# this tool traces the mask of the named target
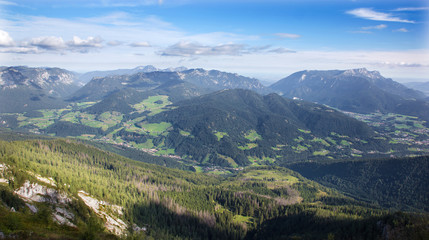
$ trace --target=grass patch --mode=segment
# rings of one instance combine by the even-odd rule
[[[239,146],[237,147],[241,150],[248,150],[254,148],[258,146],[258,144],[254,143],[247,143],[246,146]]]
[[[309,134],[312,132],[310,130],[298,129],[299,131],[303,133]]]
[[[292,146],[292,148],[296,153],[300,153],[308,150],[309,149],[305,146],[299,145],[295,146]]]
[[[115,125],[121,122],[123,118],[124,115],[121,113],[113,111],[114,112],[105,112],[98,116],[98,120],[101,121],[106,124],[110,127]]]
[[[335,132],[331,132],[331,135],[336,137],[343,138],[350,138],[348,136],[342,135],[339,134]]]
[[[78,120],[79,112],[70,112],[64,115],[59,119],[62,121],[66,121],[74,123],[79,123],[79,118]]]
[[[330,147],[331,146],[326,140],[319,138],[316,137],[312,139],[311,142],[314,142],[319,143],[327,147]]]
[[[144,131],[148,133],[153,136],[157,136],[167,131],[167,129],[171,127],[172,126],[170,123],[166,122],[162,122],[158,123],[140,123],[138,124],[141,128]]]
[[[189,137],[193,137],[190,132],[184,131],[185,130],[180,130],[179,132],[182,136]]]
[[[325,156],[330,153],[330,151],[323,149],[319,151],[314,151],[313,154],[315,156]]]
[[[227,161],[232,167],[237,168],[238,166],[238,165],[231,157],[225,156],[221,154],[217,154],[219,158],[221,158]]]
[[[330,137],[326,137],[326,139],[325,137],[326,141],[330,142],[332,145],[337,145],[337,142]]]
[[[291,185],[299,182],[299,178],[280,172],[276,170],[265,170],[261,169],[259,170],[254,170],[246,172],[242,174],[242,178],[250,180],[259,180],[266,181],[268,185],[277,186],[281,186],[287,184],[287,185]],[[270,184],[270,183],[274,183],[275,184]]]
[[[173,103],[168,100],[168,96],[164,95],[158,95],[156,96],[151,96],[141,102],[134,105],[132,107],[138,111],[136,112],[140,112],[148,111],[151,113],[147,114],[150,116],[155,115],[163,111],[168,110],[164,107]]]
[[[261,140],[263,138],[254,130],[250,130],[243,136],[250,141],[252,141],[252,142],[257,140]]]
[[[200,166],[193,166],[196,172],[199,173],[203,173],[204,172],[202,167]]]
[[[228,133],[224,132],[220,132],[216,131],[214,133],[218,140],[219,141],[225,136],[229,136]]]
[[[175,149],[170,149],[171,148],[167,149],[162,149],[157,151],[155,155],[174,155],[175,153]]]
[[[81,102],[79,103],[75,103],[73,106],[77,109],[83,109],[94,105],[98,102]]]
[[[131,143],[135,148],[142,149],[153,149],[154,147],[153,141],[152,139],[148,139],[146,142],[137,144],[138,143],[132,142]]]
[[[233,220],[234,223],[238,224],[243,223],[247,223],[245,224],[251,223],[253,222],[253,218],[251,217],[239,215],[234,215]]]

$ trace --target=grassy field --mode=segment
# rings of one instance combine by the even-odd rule
[[[168,109],[168,108],[165,107],[172,104],[173,103],[168,100],[168,96],[164,95],[159,95],[155,96],[151,96],[139,103],[132,106],[134,108],[139,112],[143,112],[147,111],[151,112],[147,115],[151,116],[159,113]]]
[[[138,124],[139,126],[139,127],[152,136],[158,136],[163,133],[167,131],[167,129],[171,127],[172,126],[170,123],[166,122],[162,122],[158,123],[142,123]]]
[[[294,184],[299,182],[299,179],[296,177],[277,170],[249,170],[251,171],[243,172],[240,176],[241,179],[245,179],[248,181],[266,181],[269,188],[274,188],[283,186],[287,185],[290,186]]]

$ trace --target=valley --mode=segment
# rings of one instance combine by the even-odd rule
[[[345,158],[349,159],[420,155],[429,152],[429,144],[428,139],[429,129],[425,126],[425,122],[416,117],[396,114],[364,114],[344,112],[348,115],[366,123],[375,131],[375,135],[369,138],[359,138],[353,135],[345,135],[332,131],[319,135],[304,127],[297,129],[296,135],[281,142],[270,143],[269,149],[262,155],[256,152],[264,141],[263,137],[253,128],[243,129],[242,137],[235,146],[236,150],[244,153],[247,161],[238,164],[229,156],[217,153],[220,158],[225,160],[225,164],[215,164],[209,162],[209,155],[201,160],[193,159],[191,155],[196,153],[184,154],[177,153],[177,146],[167,144],[172,133],[181,139],[195,139],[192,130],[166,119],[152,120],[158,114],[181,109],[168,100],[168,95],[153,95],[138,103],[131,105],[132,111],[127,114],[114,111],[107,111],[100,114],[88,113],[87,109],[93,106],[98,102],[91,102],[73,103],[62,109],[38,110],[28,113],[0,114],[0,125],[6,128],[53,136],[70,137],[78,139],[101,142],[138,150],[157,156],[167,157],[204,172],[212,171],[214,167],[219,166],[229,173],[231,169],[245,166],[276,165],[286,162],[314,159],[324,160]],[[212,127],[211,134],[220,143],[223,138],[231,138],[234,133],[222,132],[223,131],[238,131],[235,129],[219,131]],[[381,145],[380,149],[366,146],[371,139]],[[293,159],[284,159],[285,154],[290,158],[292,154]],[[328,109],[324,111],[335,111]]]
[[[58,139],[46,140],[34,139],[8,142],[0,140],[0,195],[2,203],[0,207],[0,228],[3,234],[22,238],[55,239],[76,239],[97,238],[112,239],[125,238],[148,239],[154,238],[205,239],[209,238],[240,239],[256,239],[279,236],[318,239],[333,236],[337,238],[363,237],[378,238],[386,231],[397,236],[425,237],[428,233],[426,228],[429,218],[423,214],[392,213],[374,205],[354,200],[331,188],[326,187],[305,178],[297,172],[282,167],[251,167],[228,177],[222,177],[173,169],[131,160],[70,139]],[[418,192],[411,192],[410,198],[425,198]],[[394,204],[395,200],[386,194],[385,200]],[[419,172],[425,174],[427,168],[422,165]],[[421,175],[416,175],[415,181],[419,181]],[[303,232],[300,228],[313,230]],[[79,171],[73,170],[79,165]],[[19,197],[25,193],[26,198]]]
[[[34,105],[25,111],[0,112],[1,207],[2,219],[15,219],[11,222],[0,221],[1,232],[7,236],[25,237],[35,233],[39,239],[154,239],[239,239],[284,238],[311,239],[329,238],[340,239],[355,237],[378,239],[388,230],[397,236],[413,236],[417,239],[428,234],[427,197],[429,137],[424,103],[416,116],[382,110],[350,112],[340,106],[331,107],[299,98],[291,99],[263,88],[253,79],[212,70],[193,69],[176,72],[139,72],[128,75],[110,75],[93,79],[88,84],[61,100],[61,106],[44,108]],[[364,74],[363,78],[374,75],[380,80],[379,74],[354,69],[346,74]],[[399,96],[401,104],[413,104]],[[386,88],[401,92],[403,87]],[[334,70],[325,74],[345,74]],[[36,231],[37,226],[48,230]]]

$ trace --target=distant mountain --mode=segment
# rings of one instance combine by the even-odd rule
[[[429,82],[407,82],[402,84],[412,89],[418,90],[422,92],[428,96],[429,96]]]
[[[410,89],[392,80],[382,77],[378,71],[369,71],[365,69],[354,69],[352,70],[310,71],[303,71],[295,73],[277,82],[270,86],[273,90],[283,93],[284,96],[292,98],[295,97],[306,100],[321,103],[347,111],[365,113],[380,111],[381,112],[391,112],[403,114],[407,114],[421,117],[427,121],[429,118],[429,104],[423,100],[424,93]]]
[[[230,73],[213,70],[208,71],[203,69],[191,69],[180,72],[179,74],[183,80],[191,83],[197,86],[214,91],[225,89],[248,89],[262,94],[266,94],[272,91],[260,84],[260,81],[254,78],[245,77],[234,73]]]
[[[157,68],[151,65],[146,65],[148,66],[139,66],[135,68],[131,69],[122,69],[103,71],[96,71],[88,72],[83,74],[79,77],[79,81],[81,85],[85,85],[87,83],[95,77],[100,78],[109,76],[122,75],[132,75],[140,72],[145,73],[153,72],[157,71],[172,72],[180,72],[188,69],[184,67],[161,69]]]
[[[113,93],[127,89],[132,89],[140,92],[144,96],[143,92],[148,91],[170,91],[175,88],[178,89],[181,85],[182,89],[176,91],[172,91],[172,95],[178,95],[181,91],[186,99],[186,95],[192,96],[199,95],[198,91],[195,86],[185,83],[177,72],[153,72],[145,73],[141,72],[131,75],[118,75],[99,78],[95,78],[72,95],[69,99],[71,101],[92,101],[101,100]],[[185,88],[189,86],[189,89]]]
[[[83,111],[94,114],[100,114],[104,112],[114,111],[119,112],[125,114],[136,111],[130,106],[141,102],[151,96],[162,95],[167,95],[170,101],[175,102],[183,100],[202,95],[205,92],[200,89],[189,83],[181,81],[171,81],[149,90],[143,91],[138,89],[132,88],[126,88],[113,92],[105,97],[99,102],[94,105],[83,110]]]
[[[69,95],[78,89],[78,86],[73,83],[76,77],[75,74],[66,70],[57,68],[32,68],[21,66],[16,67],[0,67],[0,112],[22,112],[45,108],[55,108],[63,106],[64,104],[61,99]]]
[[[140,72],[130,75],[112,75],[104,77],[96,77],[72,95],[70,101],[89,101],[100,100],[109,95],[122,89],[127,89],[132,88],[137,89],[141,92],[156,89],[158,92],[167,91],[171,93],[167,95],[175,95],[176,99],[183,99],[186,95],[193,96],[200,95],[195,92],[204,93],[225,89],[234,89],[236,88],[253,90],[259,93],[265,94],[271,91],[262,85],[257,79],[241,76],[237,74],[222,72],[215,70],[208,71],[203,69],[191,69],[189,70],[170,72],[162,71]],[[155,68],[146,66],[140,70],[152,70]],[[182,84],[181,90],[178,90],[177,84]],[[171,91],[174,84],[176,87],[176,91]],[[185,96],[178,96],[181,91]]]
[[[382,141],[374,139],[375,134],[367,125],[354,119],[348,117],[341,113],[320,105],[299,101],[288,100],[276,94],[262,96],[250,90],[237,90],[225,90],[192,99],[175,104],[175,108],[160,113],[152,117],[148,117],[148,123],[169,122],[173,128],[165,138],[162,137],[155,142],[163,141],[168,148],[175,149],[176,154],[183,156],[192,156],[192,159],[202,162],[209,162],[219,165],[248,165],[251,158],[268,159],[281,162],[316,158],[325,157],[335,152],[337,157],[350,155],[353,148],[363,152],[372,148],[372,151],[382,150],[383,146]],[[338,147],[339,142],[344,142],[344,146]]]

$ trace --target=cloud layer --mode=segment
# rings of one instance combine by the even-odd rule
[[[271,45],[258,46],[254,46],[250,47],[244,44],[235,44],[231,43],[227,44],[221,44],[213,46],[205,45],[195,42],[181,41],[162,50],[158,52],[159,55],[164,56],[177,56],[181,57],[204,56],[239,56],[247,54],[260,53],[276,53],[280,54],[287,53],[294,53],[294,51],[288,49],[282,48],[271,49]]]
[[[274,35],[281,38],[287,38],[294,39],[302,37],[300,36],[302,35],[287,33],[275,33]]]
[[[33,38],[28,41],[23,41],[15,42],[6,31],[0,30],[0,52],[13,53],[25,54],[29,54],[42,53],[48,51],[59,52],[63,52],[68,51],[86,53],[90,51],[95,49],[102,48],[102,44],[103,40],[99,37],[89,37],[86,39],[82,39],[78,36],[74,36],[70,41],[65,42],[62,37],[50,36],[41,37],[37,37]]]
[[[347,13],[355,16],[361,18],[377,21],[397,22],[408,23],[415,23],[414,21],[403,19],[396,17],[389,13],[377,12],[370,8],[359,8],[353,10],[347,11]]]

